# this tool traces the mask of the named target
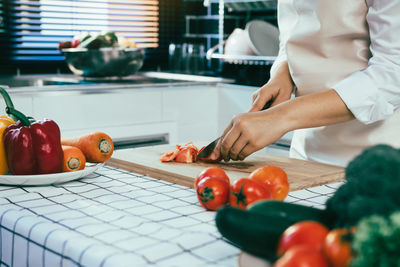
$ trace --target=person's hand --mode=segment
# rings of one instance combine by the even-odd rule
[[[284,135],[287,131],[285,123],[280,117],[279,112],[273,108],[271,109],[258,112],[245,113],[237,115],[234,117],[229,125],[225,130],[215,149],[210,157],[212,159],[217,159],[221,155],[225,161],[234,160],[242,160],[254,152],[276,141]]]
[[[293,85],[280,81],[272,80],[253,93],[252,98],[252,105],[248,112],[261,111],[267,103],[271,101],[270,107],[276,106],[276,105],[281,103],[290,99],[293,89]]]
[[[275,76],[270,79],[266,84],[252,94],[252,105],[249,112],[253,112],[262,110],[267,103],[271,101],[271,107],[290,99],[294,86],[294,85],[289,72],[288,63],[284,61],[278,68]]]

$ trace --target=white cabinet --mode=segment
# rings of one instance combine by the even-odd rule
[[[172,88],[163,91],[163,120],[172,119],[177,122],[177,130],[178,134],[177,139],[178,144],[196,140],[203,141],[208,141],[218,135],[218,107],[219,103],[218,92],[216,85],[211,86],[202,86],[180,87]]]
[[[33,112],[33,99],[32,97],[28,95],[22,95],[9,93],[15,108],[23,113],[28,116],[30,116]],[[5,102],[1,96],[0,95],[1,100],[0,101],[0,115],[6,115],[6,114],[5,110],[6,106]]]

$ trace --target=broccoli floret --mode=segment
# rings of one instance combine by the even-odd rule
[[[388,216],[393,212],[400,209],[400,150],[387,145],[377,145],[365,150],[348,164],[345,171],[346,181],[326,203],[326,210],[336,218],[335,222],[335,226],[339,227],[346,226],[353,226],[362,218],[369,215],[378,214]]]
[[[389,218],[376,215],[364,218],[357,224],[355,233],[352,240],[352,248],[355,256],[351,263],[351,267],[400,267],[400,212],[393,213]]]

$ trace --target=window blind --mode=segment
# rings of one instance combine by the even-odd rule
[[[11,49],[10,58],[12,62],[29,61],[56,61],[63,60],[63,55],[57,50],[58,42],[72,40],[73,36],[87,32],[98,32],[111,31],[135,42],[139,47],[150,48],[158,47],[159,41],[159,11],[158,0],[42,0],[16,1],[10,0],[5,0],[7,8],[7,18],[6,32]]]

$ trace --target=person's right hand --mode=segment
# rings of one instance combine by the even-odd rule
[[[249,112],[261,111],[268,101],[272,102],[270,106],[274,106],[285,101],[290,99],[294,86],[289,72],[288,63],[284,61],[278,68],[275,76],[269,80],[266,84],[252,94],[252,105]]]

